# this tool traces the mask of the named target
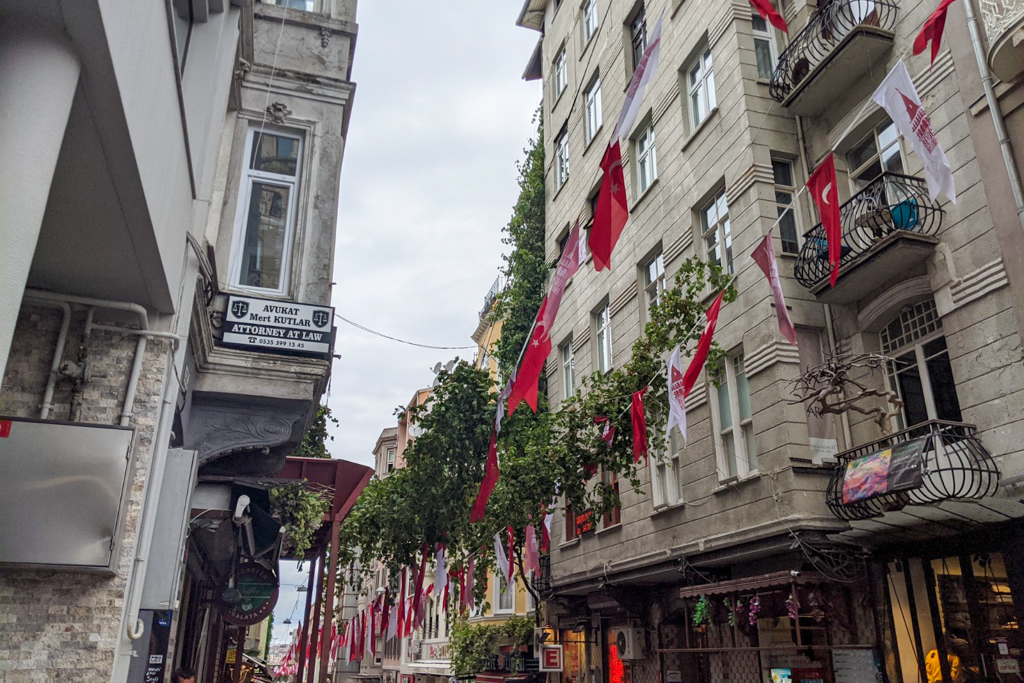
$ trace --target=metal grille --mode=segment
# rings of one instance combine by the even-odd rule
[[[928,299],[907,308],[894,320],[880,332],[880,336],[883,353],[888,355],[929,335],[942,330],[942,324],[933,300]]]

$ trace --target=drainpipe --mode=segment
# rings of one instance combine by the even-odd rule
[[[38,299],[37,303],[43,305],[62,309],[63,313],[62,321],[56,345],[40,413],[40,419],[46,420],[52,408],[52,401],[56,383],[59,376],[58,372],[66,342],[71,320],[71,307],[67,302]],[[30,293],[24,298],[35,299]]]
[[[992,77],[985,58],[981,36],[977,20],[971,0],[965,0],[964,6],[973,49],[984,88],[986,100],[997,136],[1016,205],[1019,219],[1024,228],[1024,193],[1019,175],[1015,166],[1011,142],[1007,133],[1002,113],[992,83]]]

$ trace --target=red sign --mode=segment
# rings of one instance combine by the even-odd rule
[[[577,516],[575,520],[578,533],[581,534],[587,533],[594,530],[593,510],[588,510]]]
[[[542,644],[540,647],[539,668],[540,672],[562,672],[563,668],[563,647],[559,645]]]
[[[0,420],[0,438],[6,438],[10,436],[12,425],[12,421],[8,420]]]

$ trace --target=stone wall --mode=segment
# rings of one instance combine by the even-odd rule
[[[46,570],[0,568],[0,683],[71,681],[104,683],[110,678],[122,615],[125,587],[132,564],[142,498],[152,450],[152,436],[158,419],[167,357],[167,341],[149,341],[139,382],[131,425],[136,428],[135,463],[118,563],[115,576]],[[0,413],[12,417],[38,418],[61,321],[61,310],[25,304],[20,313],[0,397]],[[87,347],[93,378],[84,388],[80,422],[117,425],[138,337],[95,330]],[[63,358],[75,361],[84,329],[85,311],[75,311]],[[68,383],[58,383],[50,419],[66,420],[69,414],[71,394]],[[102,322],[102,312],[97,312],[97,322]]]

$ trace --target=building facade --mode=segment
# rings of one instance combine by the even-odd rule
[[[233,539],[260,513],[243,502],[238,479],[272,476],[282,468],[316,413],[328,376],[332,352],[331,279],[340,169],[354,88],[350,72],[356,32],[354,0],[319,0],[301,3],[205,2],[80,3],[10,1],[0,7],[0,100],[6,217],[0,228],[5,245],[0,260],[0,446],[4,451],[0,554],[0,602],[4,616],[0,650],[0,679],[7,681],[140,681],[183,665],[198,670],[200,681],[229,680],[230,649],[244,650],[245,626],[226,622],[240,564],[263,564],[274,582],[281,537],[274,527],[266,556]],[[261,305],[271,318],[256,320]]]
[[[1020,53],[1003,53],[1024,9],[1020,2],[953,6],[934,66],[909,48],[935,3],[850,0],[781,2],[789,34],[774,29],[748,3],[666,0],[526,0],[518,24],[542,32],[525,77],[544,79],[547,259],[552,262],[577,215],[592,216],[601,179],[599,165],[635,68],[659,19],[662,26],[658,75],[648,84],[635,128],[620,133],[630,217],[606,272],[584,265],[567,288],[552,335],[547,387],[554,410],[586,374],[621,368],[660,294],[689,256],[714,261],[736,276],[738,299],[723,307],[715,336],[727,356],[704,373],[687,400],[688,442],[674,435],[640,473],[641,491],[621,486],[621,510],[600,520],[563,513],[555,521],[546,618],[567,647],[562,679],[574,681],[863,680],[928,681],[1019,670],[1024,647],[1018,627],[1024,608],[1024,571],[1017,546],[1024,427],[1011,408],[1023,390],[1020,254],[1024,242],[1015,169],[1021,162]],[[885,427],[858,412],[816,416],[791,399],[796,378],[834,354],[870,354],[891,358],[854,374],[866,389],[895,392],[904,405]],[[902,57],[953,169],[958,202],[929,199],[921,163],[870,95]],[[814,205],[800,189],[830,151],[835,153],[843,227],[842,266],[837,286],[829,288],[824,236]],[[905,453],[925,474],[904,491],[870,495],[866,503],[843,495],[853,464],[889,451]],[[799,342],[795,348],[779,335],[769,284],[749,255],[769,231]],[[1001,71],[986,94],[989,66]]]

